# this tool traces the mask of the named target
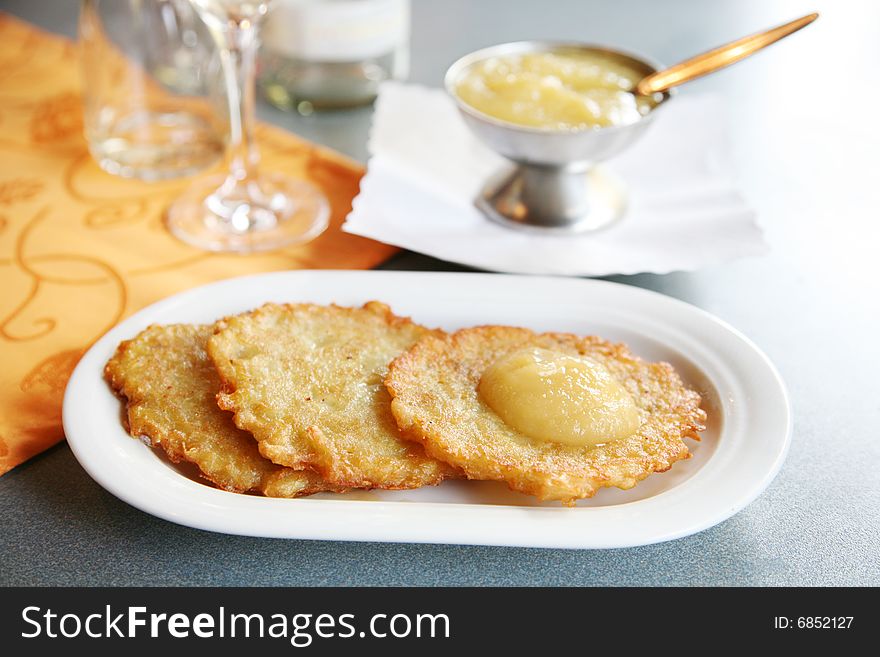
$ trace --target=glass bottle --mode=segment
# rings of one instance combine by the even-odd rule
[[[277,107],[309,114],[314,110],[352,107],[369,103],[375,98],[381,82],[388,79],[401,79],[408,73],[409,61],[410,0],[279,0],[267,20],[263,35],[260,63],[260,85],[265,98]]]

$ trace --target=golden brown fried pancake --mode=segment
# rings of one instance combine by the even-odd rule
[[[664,472],[676,461],[690,456],[683,437],[697,438],[705,420],[698,394],[686,388],[670,364],[645,362],[631,354],[626,346],[612,344],[597,338],[555,333],[536,334],[526,329],[497,326],[485,326],[459,331],[449,336],[427,336],[390,365],[386,385],[393,398],[392,413],[406,436],[423,444],[430,455],[463,469],[470,479],[503,480],[514,490],[532,494],[543,500],[559,500],[569,505],[579,498],[591,497],[601,487],[630,488],[653,472]],[[586,355],[604,365],[632,396],[640,412],[640,430],[627,438],[591,447],[578,447],[549,442],[535,442],[508,426],[479,396],[477,387],[485,370],[502,356],[527,347],[539,347],[573,355]]]
[[[212,326],[174,325],[149,327],[133,339],[122,343],[105,367],[105,377],[118,395],[127,399],[127,422],[129,432],[135,437],[146,436],[154,447],[162,448],[173,462],[187,461],[197,465],[205,478],[224,489],[237,492],[254,491],[277,497],[295,497],[338,488],[329,486],[314,472],[292,470],[275,465],[260,455],[253,437],[235,426],[231,415],[217,407],[215,396],[220,387],[220,380],[205,350],[206,341],[212,333]]]
[[[223,382],[223,392],[217,397],[221,407],[234,412],[236,425],[254,434],[263,455],[274,462],[295,468],[312,467],[328,481],[340,486],[403,489],[435,484],[454,473],[452,468],[427,456],[420,446],[401,438],[390,410],[390,398],[383,384],[388,363],[429,331],[406,318],[396,317],[386,305],[373,301],[360,308],[304,304],[284,305],[268,304],[257,310],[221,321],[207,346]]]

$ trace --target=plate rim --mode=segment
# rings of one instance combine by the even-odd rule
[[[377,270],[292,270],[254,274],[221,280],[185,290],[148,305],[120,322],[93,343],[76,367],[65,390],[62,419],[69,446],[82,467],[100,485],[121,500],[147,513],[182,525],[216,532],[264,537],[327,540],[437,543],[583,549],[632,547],[671,540],[702,531],[733,516],[757,498],[775,478],[788,455],[793,428],[790,398],[782,377],[768,356],[747,336],[720,318],[685,301],[643,288],[610,281],[562,277],[490,273]],[[191,297],[210,296],[213,290],[271,279],[289,279],[297,283],[315,276],[326,279],[371,276],[377,278],[415,277],[425,279],[482,279],[486,281],[514,278],[529,286],[559,285],[598,290],[615,290],[650,303],[663,303],[699,318],[736,340],[756,357],[780,396],[782,429],[772,460],[733,503],[696,522],[679,522],[674,529],[641,535],[637,531],[624,536],[562,536],[558,530],[551,535],[524,539],[515,531],[498,538],[483,532],[437,531],[437,527],[396,528],[396,532],[381,522],[372,529],[362,526],[312,528],[286,525],[279,528],[257,526],[246,518],[215,518],[212,514],[198,515],[207,508],[230,507],[237,511],[240,500],[251,500],[249,514],[273,513],[278,504],[288,504],[292,501],[229,493],[187,479],[162,464],[164,471],[185,482],[149,497],[138,496],[136,480],[116,477],[101,465],[80,429],[79,410],[88,391],[100,385],[106,394],[111,394],[102,377],[92,380],[96,365],[101,372],[109,350],[128,337],[148,318],[173,309]],[[400,515],[401,505],[410,510],[428,506],[445,521],[449,512],[469,514],[480,512],[493,518],[539,511],[542,515],[559,511],[568,514],[589,512],[595,517],[601,512],[623,515],[683,489],[699,472],[675,487],[647,498],[601,507],[581,507],[576,509],[430,502],[405,502],[349,500],[301,499],[298,514],[313,522],[329,511],[335,515],[334,505],[369,505],[376,515]],[[183,511],[163,505],[174,502],[185,502]],[[187,509],[185,504],[196,501],[200,506]]]

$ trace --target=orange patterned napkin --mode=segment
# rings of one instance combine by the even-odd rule
[[[339,231],[357,190],[362,168],[332,152],[271,127],[260,125],[257,134],[266,167],[309,179],[324,191],[332,205],[331,227],[311,244],[253,256],[207,254],[173,239],[161,224],[164,208],[192,182],[188,180],[150,184],[121,179],[102,172],[90,158],[83,138],[76,49],[72,43],[0,14],[0,475],[62,439],[61,406],[64,387],[75,364],[88,346],[125,316],[165,296],[210,281],[256,272],[305,268],[371,268],[396,251],[391,247]]]

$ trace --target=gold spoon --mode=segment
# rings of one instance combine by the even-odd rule
[[[639,94],[646,95],[664,91],[713,72],[743,59],[779,40],[801,29],[818,18],[819,13],[812,13],[780,26],[755,34],[740,39],[694,57],[643,78],[636,86],[636,90]]]

